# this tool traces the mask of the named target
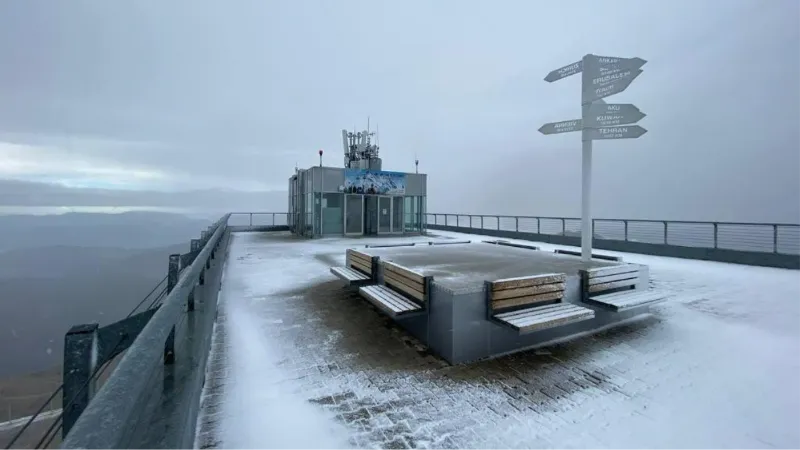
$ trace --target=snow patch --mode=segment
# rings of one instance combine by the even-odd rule
[[[332,415],[309,403],[283,382],[290,376],[278,366],[283,359],[280,350],[273,348],[261,330],[259,320],[253,316],[245,305],[235,302],[227,304],[227,338],[230,346],[240,350],[230,353],[229,369],[231,376],[226,387],[226,401],[224,409],[226,427],[222,430],[224,446],[230,448],[349,448],[348,432],[333,419]]]

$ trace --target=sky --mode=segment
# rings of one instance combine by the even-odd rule
[[[454,1],[302,0],[171,1],[143,0],[137,2],[9,0],[0,3],[0,186],[14,185],[0,196],[5,204],[164,202],[163,192],[192,191],[198,203],[209,190],[258,210],[284,210],[287,179],[296,165],[307,167],[318,163],[317,151],[323,148],[325,165],[342,166],[341,130],[378,125],[385,170],[412,171],[417,156],[421,172],[428,173],[428,211],[577,217],[580,213],[580,134],[545,136],[536,131],[544,123],[580,117],[580,76],[549,83],[542,80],[549,71],[578,60],[585,54],[645,58],[644,72],[625,91],[605,101],[634,104],[648,115],[639,124],[649,131],[638,139],[594,143],[592,200],[594,217],[800,222],[800,2],[790,0],[558,1]]]

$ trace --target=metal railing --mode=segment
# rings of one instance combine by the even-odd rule
[[[206,272],[211,266],[211,260],[227,229],[227,224],[230,214],[226,214],[203,234],[200,240],[193,242],[194,252],[187,260],[189,264],[180,274],[171,290],[164,296],[160,296],[149,306],[158,308],[129,347],[102,388],[91,400],[65,438],[62,446],[66,448],[114,448],[126,445],[126,441],[140,422],[139,418],[143,402],[153,394],[154,374],[162,374],[163,380],[156,385],[167,383],[171,376],[164,368],[173,352],[180,354],[175,348],[176,327],[187,322],[187,312],[194,310],[194,292],[197,285],[203,285]],[[195,326],[198,331],[204,329],[197,324],[190,323],[182,333],[190,334]],[[203,340],[207,336],[188,336],[184,339]],[[193,373],[186,376],[202,378],[202,374]],[[192,355],[185,355],[186,359],[193,360]],[[202,367],[193,369],[203,371]]]
[[[290,222],[289,217],[290,213],[264,212],[233,212],[229,214],[228,226],[245,226],[250,227],[269,226],[274,227],[289,226]]]
[[[64,384],[60,383],[54,391],[48,394],[41,394],[37,397],[46,398],[39,408],[30,415],[16,420],[24,420],[8,442],[3,443],[5,448],[15,448],[19,442],[27,438],[34,448],[50,448],[52,444],[60,443],[60,435],[64,426],[64,412],[72,407],[76,402],[76,398],[66,398],[62,397],[64,390]],[[167,289],[167,275],[161,281],[157,283],[127,315],[126,319],[140,312],[144,312],[156,309],[165,296]],[[96,388],[101,387],[105,381],[105,375],[113,363],[113,358],[106,360],[98,361],[97,368],[81,389],[87,389],[91,383]],[[32,425],[41,419],[53,419],[43,433],[36,435],[29,435]],[[61,408],[53,408],[54,401],[60,404]],[[13,419],[9,414],[9,422]]]
[[[738,222],[714,222],[622,219],[593,219],[593,238],[598,239],[675,246],[778,254],[785,255],[800,255],[800,225],[775,223],[770,224]],[[474,230],[489,230],[559,236],[580,236],[580,218],[462,214],[427,213],[426,220],[428,225],[464,228]]]

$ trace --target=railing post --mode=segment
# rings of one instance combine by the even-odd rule
[[[169,257],[168,275],[167,282],[167,289],[168,293],[172,291],[177,284],[179,272],[180,254],[170,254]]]
[[[519,233],[519,217],[517,216],[515,216],[515,232]],[[498,221],[499,223],[499,218]]]
[[[624,241],[628,242],[628,220],[623,220],[624,226]]]
[[[537,234],[541,234],[540,219],[539,217],[536,218],[537,230]]]
[[[169,261],[167,285],[167,295],[174,289],[177,284],[179,272],[180,254],[173,254],[169,256]],[[173,325],[164,346],[163,360],[166,365],[174,363],[175,358],[174,351],[175,325]]]
[[[563,218],[561,218],[562,230],[562,236],[564,236],[566,231],[565,228],[565,219]]]
[[[98,323],[73,326],[65,335],[64,350],[62,407],[63,419],[62,438],[67,435],[89,403],[95,392],[96,382],[92,377],[98,363]]]
[[[718,248],[718,223],[714,221],[713,226],[713,248],[716,249]]]
[[[480,228],[483,229],[484,229],[484,217],[482,214],[480,217]]]
[[[188,295],[187,302],[187,311],[191,312],[195,310],[195,288],[193,287],[190,291]]]
[[[596,231],[596,219],[592,219],[592,237],[596,236],[597,232]]]
[[[197,254],[196,253],[201,249],[200,245],[200,241],[196,239],[192,239],[190,242],[190,250],[193,254],[192,261],[193,263],[196,258]],[[195,289],[193,288],[190,292],[188,296],[187,303],[187,311],[195,311]]]
[[[663,221],[663,227],[664,225],[663,232],[663,241],[664,245],[668,245],[668,223],[667,221]]]
[[[777,224],[773,224],[773,253],[778,253],[778,226]]]

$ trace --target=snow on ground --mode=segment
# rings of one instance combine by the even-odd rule
[[[650,318],[550,348],[454,367],[427,353],[413,339],[355,295],[342,289],[327,267],[344,262],[344,248],[369,241],[332,239],[310,241],[261,233],[234,234],[224,270],[219,310],[198,427],[198,447],[270,448],[275,447],[562,447],[799,447],[800,438],[800,272],[794,271],[600,251],[650,266],[652,285],[675,292],[669,302],[655,308]],[[440,236],[478,240],[486,237],[435,231]],[[563,246],[537,244],[547,251]]]

